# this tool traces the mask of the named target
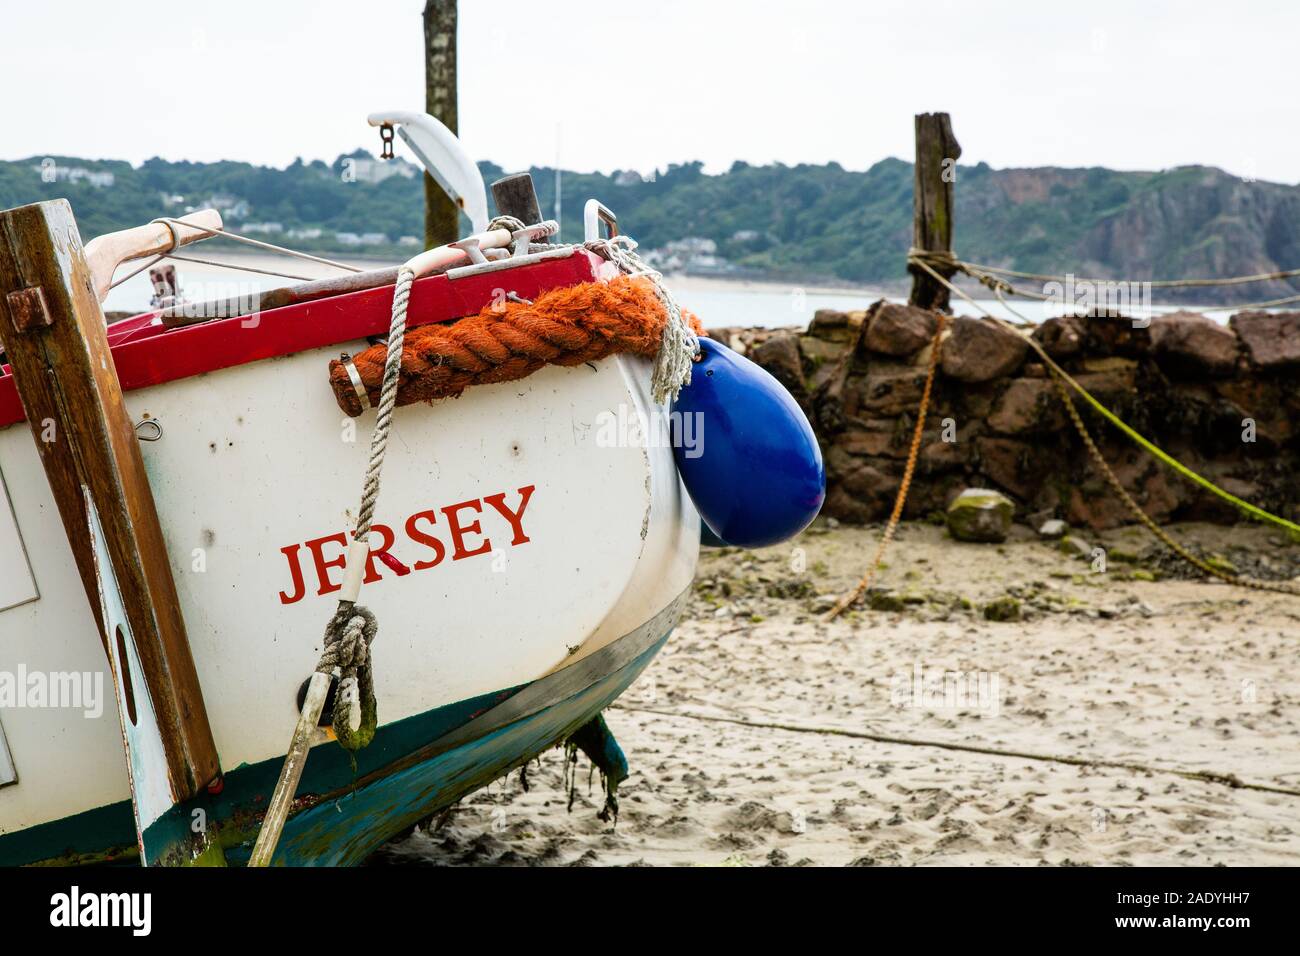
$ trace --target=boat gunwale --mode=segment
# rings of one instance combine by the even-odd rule
[[[391,320],[392,284],[256,312],[171,328],[152,322],[159,312],[147,312],[114,325],[114,329],[131,324],[110,348],[122,390],[126,392],[264,360],[387,334]],[[495,270],[454,277],[441,273],[414,282],[407,325],[412,328],[475,314],[498,299],[506,274],[511,282],[508,291],[530,300],[551,289],[605,278],[610,265],[596,254],[576,247],[570,255],[525,263],[506,271]],[[0,430],[25,420],[26,416],[9,365],[0,365]]]

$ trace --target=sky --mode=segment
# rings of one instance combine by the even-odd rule
[[[537,164],[577,170],[654,169],[697,159],[714,173],[734,163],[837,163],[861,170],[888,156],[912,158],[913,113],[943,109],[951,113],[964,164],[982,161],[999,168],[1050,165],[1154,170],[1189,164],[1216,165],[1240,176],[1300,183],[1300,132],[1295,43],[1300,34],[1300,4],[1265,0],[1077,3],[870,0],[570,2],[460,0],[459,134],[472,155],[514,170]],[[102,159],[239,160],[282,167],[298,157],[329,160],[360,145],[378,153],[378,135],[364,124],[367,113],[383,109],[423,109],[422,0],[248,0],[137,2],[0,0],[0,160],[52,154]]]

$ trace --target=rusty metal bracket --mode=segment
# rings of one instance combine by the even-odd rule
[[[52,326],[52,319],[49,313],[42,288],[38,286],[34,286],[11,292],[5,297],[14,329],[21,334]]]

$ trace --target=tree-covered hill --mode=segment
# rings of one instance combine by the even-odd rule
[[[962,258],[1026,270],[1137,279],[1248,274],[1300,266],[1300,187],[1245,181],[1209,167],[1184,167],[1162,172],[1053,168],[995,170],[983,164],[957,169],[955,245]],[[834,165],[755,166],[739,162],[723,174],[705,174],[700,163],[677,164],[646,178],[628,173],[562,173],[564,239],[580,239],[582,205],[593,195],[617,212],[625,229],[650,250],[691,236],[708,241],[707,269],[808,280],[822,276],[860,284],[903,278],[905,253],[911,239],[912,164],[889,158],[861,172]],[[297,161],[283,170],[238,162],[196,163],[152,159],[135,168],[124,162],[48,156],[0,164],[0,208],[62,196],[70,200],[85,238],[217,202],[229,227],[300,248],[393,256],[409,253],[423,233],[423,200],[419,176],[390,175],[361,150],[330,163]],[[554,215],[555,170],[532,168],[545,215]],[[1300,292],[1300,287],[1277,282],[1249,288],[1255,299]],[[489,182],[504,171],[486,161],[479,166]],[[1198,289],[1197,298],[1208,302],[1214,295]]]

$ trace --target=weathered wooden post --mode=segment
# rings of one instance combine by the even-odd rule
[[[191,826],[205,790],[220,774],[219,762],[187,636],[169,559],[136,433],[123,402],[95,284],[105,284],[88,263],[68,202],[57,200],[0,211],[0,333],[32,433],[111,664],[130,773],[142,859],[149,864],[224,863],[215,828]],[[167,231],[158,225],[145,233]]]
[[[458,133],[457,57],[457,0],[426,0],[423,16],[426,62],[425,112],[442,122],[453,134]],[[460,239],[460,209],[426,171],[423,176],[425,199],[425,246],[428,250]]]
[[[492,183],[491,190],[499,215],[512,216],[519,219],[527,226],[543,221],[540,206],[531,174],[527,173],[519,173],[506,176]]]
[[[952,252],[954,185],[956,176],[956,163],[961,154],[961,149],[952,131],[949,113],[924,113],[915,116],[916,153],[914,171],[914,248],[929,252]],[[949,311],[949,293],[945,287],[923,271],[909,264],[913,282],[909,301],[912,305],[945,311]],[[931,267],[947,279],[956,271],[942,262],[930,262]]]

